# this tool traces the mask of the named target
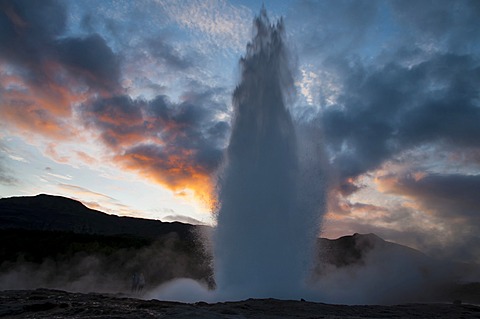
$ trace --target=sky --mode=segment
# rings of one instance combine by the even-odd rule
[[[194,0],[184,1],[151,0],[139,1],[108,0],[18,1],[0,0],[0,197],[33,195],[45,193],[76,198],[89,207],[113,214],[192,223],[214,224],[215,180],[231,132],[232,94],[239,80],[239,61],[252,34],[252,20],[260,11],[261,1]],[[321,141],[324,148],[325,180],[328,190],[328,203],[321,231],[323,237],[333,238],[352,233],[375,233],[385,239],[413,247],[435,256],[480,262],[480,74],[480,2],[439,0],[277,1],[263,1],[271,20],[284,18],[295,88],[289,107],[296,123],[311,123],[317,128],[312,135],[298,137]]]

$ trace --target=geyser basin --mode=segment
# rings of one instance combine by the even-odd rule
[[[219,174],[217,224],[214,236],[214,263],[217,294],[228,299],[239,299],[253,297],[297,298],[303,290],[312,262],[312,250],[318,229],[320,203],[324,201],[320,185],[321,176],[313,176],[317,171],[307,172],[315,158],[304,154],[306,150],[297,140],[293,120],[286,105],[293,88],[293,79],[289,67],[287,51],[284,42],[284,27],[283,20],[271,25],[264,7],[254,21],[256,33],[248,45],[246,55],[240,60],[241,70],[241,80],[233,95],[234,114],[233,128],[225,159],[223,171]]]

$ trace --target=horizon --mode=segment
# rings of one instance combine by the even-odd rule
[[[0,131],[0,198],[47,193],[79,200],[87,207],[116,215],[168,221],[191,221],[209,225],[215,225],[216,180],[231,133],[232,95],[239,82],[239,64],[252,33],[251,23],[261,7],[253,0],[226,0],[175,2],[166,0],[136,1],[47,1],[4,1],[0,7],[0,107],[2,115]],[[294,91],[288,107],[296,126],[309,125],[315,129],[299,131],[299,141],[319,141],[326,158],[328,204],[319,236],[336,239],[342,234],[373,233],[384,239],[444,258],[480,262],[480,91],[480,37],[478,33],[480,8],[470,1],[411,2],[378,0],[349,2],[309,1],[264,1],[272,21],[284,16],[286,39],[292,59]]]
[[[108,213],[103,211],[99,209],[91,208],[86,205],[79,200],[73,198],[43,193],[39,193],[41,194],[32,195],[5,197],[0,197],[0,199],[18,198],[43,196],[58,197],[67,199],[75,201],[81,204],[88,209],[90,209],[98,212],[104,214],[111,216],[124,217],[130,217],[136,219],[143,219],[153,221],[159,221],[163,223],[180,223],[189,225],[194,226],[205,226],[213,228],[216,226],[214,225],[202,224],[198,224],[190,223],[186,221],[176,221],[178,220],[170,221],[166,221],[159,219],[155,219],[140,217],[128,216],[124,216]],[[408,248],[413,249],[422,253],[425,253],[415,248],[383,238],[374,233],[360,233],[356,232],[354,233],[344,234],[337,237],[332,238],[327,237],[323,237],[318,234],[316,238],[319,239],[337,240],[346,237],[354,237],[355,235],[366,236],[373,235],[377,237],[386,242],[397,244]]]
[[[202,224],[195,224],[184,221],[164,221],[160,219],[155,219],[140,217],[128,216],[124,216],[113,214],[108,213],[103,211],[99,209],[91,208],[86,205],[79,200],[73,198],[43,193],[33,195],[16,196],[6,197],[0,197],[0,199],[19,198],[32,197],[45,196],[54,197],[58,197],[67,199],[75,201],[81,204],[88,209],[90,209],[110,216],[125,217],[129,217],[137,219],[143,219],[153,221],[159,221],[165,223],[173,223],[177,222],[194,226],[200,226],[215,227],[214,225]],[[373,235],[380,238],[385,241],[395,243],[380,237],[374,233],[354,233],[350,234],[345,234],[335,238],[321,237],[318,234],[317,238],[322,239],[334,240],[339,239],[343,237],[349,237],[353,236],[358,235],[364,236]],[[408,246],[404,246],[406,247],[414,249],[414,248]]]

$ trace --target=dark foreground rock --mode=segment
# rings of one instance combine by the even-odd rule
[[[471,305],[459,304],[413,304],[386,306],[356,306],[334,305],[301,301],[287,301],[271,299],[252,299],[236,302],[229,302],[210,304],[202,302],[190,304],[153,300],[149,301],[112,295],[70,293],[56,290],[39,289],[37,290],[7,291],[0,292],[0,318],[7,318],[480,318],[480,307]]]

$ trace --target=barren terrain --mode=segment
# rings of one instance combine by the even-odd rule
[[[303,301],[290,301],[270,299],[252,299],[235,302],[226,302],[210,304],[202,302],[191,304],[129,298],[118,295],[87,294],[71,293],[56,290],[38,289],[37,290],[5,291],[0,293],[0,317],[5,318],[328,318],[332,319],[337,318],[480,318],[480,307],[472,305],[460,304],[413,304],[382,306],[363,305],[359,306],[333,305]]]

